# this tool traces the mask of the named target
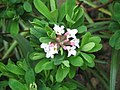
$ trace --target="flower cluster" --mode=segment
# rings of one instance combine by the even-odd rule
[[[68,51],[68,57],[71,57],[69,56],[74,55],[75,57],[76,53],[76,48],[79,48],[79,41],[80,43],[79,39],[77,39],[76,35],[78,31],[77,29],[70,29],[68,28],[65,30],[64,26],[59,26],[55,24],[53,29],[55,32],[57,36],[56,38],[56,42],[43,43],[41,44],[41,48],[43,48],[46,53],[46,57],[48,58],[52,57],[50,58],[54,58],[54,54],[58,54],[59,49],[62,48],[64,50]]]

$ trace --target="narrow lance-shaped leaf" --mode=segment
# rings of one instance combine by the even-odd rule
[[[57,0],[50,0],[50,4],[51,8],[52,11],[56,10],[56,2],[55,1]]]
[[[52,16],[51,15],[51,14],[49,10],[44,3],[40,0],[34,0],[34,4],[37,10],[42,14],[49,20],[54,22],[54,20]]]
[[[15,21],[15,20],[11,22],[10,31],[11,34],[13,35],[17,35],[19,31],[19,26],[18,21]]]

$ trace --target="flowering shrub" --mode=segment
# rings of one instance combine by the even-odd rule
[[[30,0],[26,1],[20,0],[8,0],[8,2],[5,0],[1,0],[3,6],[0,5],[0,11],[2,12],[0,15],[0,30],[2,26],[3,31],[0,31],[6,34],[1,36],[0,37],[4,38],[5,36],[10,39],[10,41],[5,39],[0,47],[4,45],[6,46],[0,49],[2,51],[3,56],[0,63],[0,79],[3,80],[5,77],[5,81],[1,81],[0,82],[0,90],[8,89],[17,90],[89,90],[89,86],[87,82],[88,81],[93,84],[95,84],[86,79],[93,78],[93,76],[98,77],[97,79],[100,79],[101,83],[105,85],[105,89],[109,89],[107,83],[109,82],[108,78],[103,74],[102,70],[98,69],[97,66],[95,67],[96,62],[103,63],[102,60],[96,60],[96,53],[102,48],[101,39],[100,37],[107,39],[110,38],[109,44],[115,49],[114,53],[117,51],[116,56],[117,59],[119,54],[118,51],[120,48],[119,42],[120,30],[120,24],[118,8],[120,8],[119,0],[115,2],[112,6],[113,22],[104,22],[97,23],[92,21],[87,13],[85,9],[87,5],[85,4],[85,7],[82,6],[81,3],[86,3],[90,5],[97,9],[93,4],[88,2],[93,0],[67,0],[62,5],[58,6],[57,4],[57,0]],[[82,78],[86,77],[85,78],[86,82],[85,82],[85,86],[76,81],[76,78],[79,72],[85,73]],[[103,33],[98,31],[108,28],[108,23],[110,23],[109,28],[112,32],[108,34]],[[117,73],[117,66],[113,67],[117,61],[113,59],[113,65],[111,65],[113,72],[116,68]],[[104,13],[111,14],[103,9],[98,9]],[[6,40],[7,41],[11,42],[11,40],[14,40],[13,44],[6,44]],[[108,0],[100,0],[100,3],[104,3],[108,2]],[[114,85],[115,79],[113,78],[114,83],[111,80],[110,85]],[[81,2],[79,3],[76,4],[76,1]],[[108,37],[114,33],[112,37]],[[13,53],[11,53],[13,49],[15,49]],[[96,89],[91,85],[92,89]],[[7,27],[5,29],[4,23]],[[9,45],[11,47],[7,50]],[[100,12],[100,17],[102,17],[101,14]],[[115,76],[114,73],[111,75]],[[12,59],[5,59],[10,58]],[[4,50],[8,51],[6,52]],[[0,55],[1,58],[1,52]]]
[[[52,82],[62,82],[68,75],[71,79],[75,76],[76,70],[79,66],[81,69],[85,69],[88,67],[94,67],[95,65],[94,59],[95,59],[93,52],[96,52],[102,48],[102,46],[100,43],[101,40],[100,37],[96,36],[92,36],[90,32],[87,32],[87,30],[86,26],[83,25],[84,15],[84,10],[80,7],[74,4],[72,3],[76,1],[72,0],[67,0],[67,2],[60,7],[60,9],[55,8],[51,7],[51,9],[55,9],[54,10],[50,12],[43,2],[38,0],[34,0],[34,2],[36,9],[45,17],[44,21],[43,19],[34,19],[32,23],[34,27],[32,27],[30,32],[37,40],[36,42],[35,39],[30,38],[32,39],[33,48],[34,47],[36,51],[30,54],[30,59],[33,60],[39,60],[39,61],[35,66],[35,72],[39,74],[42,74],[44,71],[49,72],[48,78],[49,77],[51,81],[51,77],[52,78]],[[44,7],[46,11],[42,11],[44,10],[40,7]],[[71,5],[68,4],[73,4],[72,6],[73,7],[69,7]],[[68,6],[71,10],[72,11],[68,10]],[[54,19],[53,17],[52,15],[54,15]],[[41,4],[41,6],[38,5]],[[62,11],[65,10],[67,11]],[[54,79],[55,77],[55,81]]]

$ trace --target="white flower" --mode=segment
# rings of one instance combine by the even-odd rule
[[[53,54],[58,54],[57,44],[52,45],[54,46],[50,46],[50,52]]]
[[[65,30],[64,31],[64,26],[59,27],[59,26],[55,24],[54,28],[53,28],[55,32],[57,35],[61,35],[64,34]]]
[[[43,43],[42,43],[40,47],[44,49],[45,52],[48,52],[49,50],[49,44]]]
[[[50,51],[46,53],[46,57],[48,58],[52,57],[50,58],[54,58],[54,53],[53,55]]]
[[[43,43],[41,44],[41,48],[43,48],[46,53],[46,57],[48,58],[52,57],[50,58],[54,58],[54,54],[58,54],[57,45],[58,44],[54,44],[50,42],[48,43],[50,44]]]
[[[67,46],[66,48],[68,51],[68,57],[71,57],[69,56],[74,55],[75,57],[76,53],[76,49],[75,51],[76,47],[74,45],[73,47]]]
[[[80,47],[79,44],[80,40],[76,38],[77,39],[73,39],[69,42],[72,43],[74,43],[74,47],[75,46],[79,48]]]
[[[70,30],[72,29],[67,29],[67,32],[66,33],[67,39],[72,38],[76,39],[74,38],[76,38],[75,33],[76,35],[78,31],[79,30],[75,29]]]

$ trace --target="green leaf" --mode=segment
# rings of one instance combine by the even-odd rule
[[[56,81],[59,82],[63,81],[63,80],[67,75],[69,72],[69,68],[67,67],[63,67],[63,69],[60,65],[59,67],[56,74]]]
[[[78,32],[79,33],[83,33],[87,31],[87,27],[83,25],[84,26],[81,26],[77,28]]]
[[[0,64],[0,70],[1,72],[5,72],[6,71],[6,67],[1,61]]]
[[[62,62],[66,67],[70,67],[69,62],[70,61],[66,60]]]
[[[75,6],[73,10],[72,16],[72,20],[76,21],[77,22],[81,17],[82,19],[83,14],[84,16],[84,11],[81,7],[77,6]]]
[[[94,42],[95,44],[100,43],[101,39],[99,36],[94,36],[89,38],[89,42]]]
[[[67,14],[71,17],[73,9],[75,6],[75,0],[66,0],[66,3],[65,8],[66,14]]]
[[[66,15],[66,19],[69,23],[74,24],[76,22],[72,20],[68,14]]]
[[[86,44],[80,49],[83,51],[89,51],[95,47],[95,43],[94,42],[90,42]]]
[[[32,11],[32,7],[30,3],[27,1],[25,3],[24,1],[23,7],[26,12],[31,12]]]
[[[79,56],[73,57],[75,56],[69,58],[70,63],[74,66],[82,66],[84,64],[83,59]]]
[[[120,52],[117,50],[113,49],[112,52],[112,58],[110,70],[110,86],[109,90],[116,90],[116,79],[119,68],[120,62],[119,58],[118,58],[120,54],[119,55]]]
[[[28,40],[23,37],[24,36],[17,34],[19,35],[17,35],[14,37],[15,39],[18,43],[25,58],[26,57],[27,57],[29,53],[33,51],[33,49],[30,44]]]
[[[40,40],[40,42],[44,43],[48,43],[52,41],[56,41],[48,37],[42,37],[38,40]]]
[[[85,62],[87,66],[92,67],[96,66],[95,65],[95,60],[94,62],[95,56],[94,54],[88,54],[92,57],[93,61],[91,63]]]
[[[43,53],[42,53],[35,52],[31,53],[29,57],[30,57],[31,60],[37,60],[41,59],[45,57],[45,54]]]
[[[115,45],[115,49],[118,50],[120,49],[120,37],[119,37],[116,42]]]
[[[87,44],[90,37],[91,37],[91,33],[89,32],[87,32],[83,37],[81,43],[81,47],[82,47],[86,44]]]
[[[19,28],[18,21],[12,21],[11,24],[10,29],[10,33],[13,35],[17,35],[19,31]]]
[[[116,31],[112,36],[109,41],[109,43],[111,46],[112,47],[113,47],[117,50],[119,50],[120,48],[119,44],[120,45],[119,39],[120,41],[120,30],[118,31]]]
[[[52,39],[56,39],[56,33],[53,31],[50,36]]]
[[[72,28],[78,28],[80,26],[84,23],[84,17],[83,15],[80,19],[75,22],[72,26]]]
[[[35,71],[36,73],[40,73],[44,68],[41,66],[44,64],[49,60],[47,59],[42,59],[41,61],[40,59],[40,63],[39,61],[35,67]]]
[[[45,70],[49,70],[54,69],[55,65],[54,67],[54,62],[52,61],[48,62],[47,62],[42,65],[43,69]]]
[[[66,14],[65,9],[65,3],[63,3],[59,10],[58,21],[61,22],[64,18]]]
[[[34,72],[32,68],[30,68],[26,71],[25,75],[25,79],[28,86],[29,85],[34,82],[35,82],[35,77]]]
[[[69,82],[62,83],[68,88],[70,89],[68,90],[77,90],[77,84],[71,81],[67,81]]]
[[[30,33],[32,34],[39,39],[41,37],[43,37],[47,35],[45,29],[44,31],[41,27],[41,29],[30,28]]]
[[[29,67],[25,59],[22,61],[17,61],[17,66],[21,68],[26,71],[27,71]]]
[[[51,8],[52,11],[56,10],[56,4],[55,0],[50,0],[50,4]]]
[[[6,13],[9,18],[13,18],[16,13],[15,10],[7,10]]]
[[[25,73],[25,71],[16,65],[12,64],[13,63],[8,63],[8,65],[6,65],[6,67],[8,71],[13,73],[17,75],[24,75]]]
[[[42,14],[49,20],[54,22],[54,20],[49,10],[41,0],[34,0],[34,4],[37,10]]]
[[[22,5],[18,7],[16,11],[18,15],[23,15],[25,11],[24,10],[23,6]]]
[[[53,11],[52,10],[51,15],[55,18],[53,18],[56,23],[58,19],[58,9],[57,9]]]
[[[109,30],[113,32],[115,32],[119,30],[120,30],[120,24],[117,22],[111,22],[109,26]]]
[[[9,83],[10,88],[13,90],[29,90],[24,86],[26,85],[24,85],[20,82],[14,79],[10,79],[8,85]]]
[[[120,16],[119,18],[120,14],[120,10],[119,12],[120,8],[120,3],[116,2],[113,7],[113,19],[114,19],[119,22],[120,22]]]
[[[94,61],[90,63],[87,63],[87,67],[88,66],[92,68],[95,67],[95,62]]]
[[[88,63],[92,63],[93,61],[93,57],[92,59],[91,55],[81,52],[80,53],[83,57]]]
[[[99,51],[102,47],[102,44],[96,44],[94,48],[93,48],[89,51],[87,52],[95,52]]]
[[[76,67],[71,66],[70,69],[69,74],[68,74],[70,79],[71,79],[75,76],[76,72]]]
[[[61,64],[65,57],[64,53],[63,55],[55,55],[55,56],[52,60],[54,61],[54,65],[58,65]]]

